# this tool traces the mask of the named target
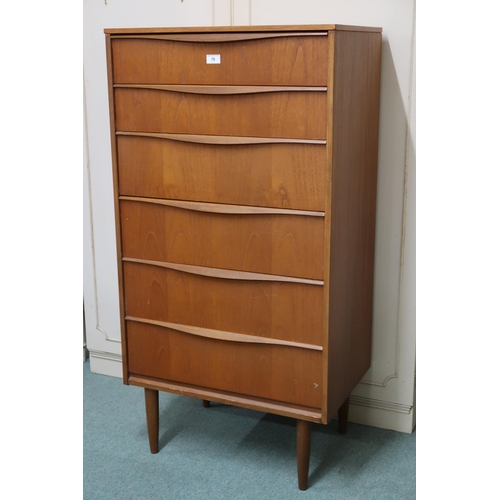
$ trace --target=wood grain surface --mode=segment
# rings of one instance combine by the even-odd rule
[[[326,92],[283,92],[259,94],[229,95],[210,95],[188,94],[159,90],[128,88],[116,88],[114,93],[115,103],[116,129],[121,131],[158,132],[193,134],[228,135],[259,137],[281,137],[325,140],[326,136]]]
[[[381,33],[335,32],[335,81],[332,183],[332,214],[330,250],[330,287],[328,380],[328,419],[332,418],[370,367],[371,353],[375,234],[378,146],[379,108],[381,57]]]
[[[112,39],[115,83],[171,84],[255,85],[288,85],[325,86],[327,78],[327,47],[326,36],[282,36],[278,38],[236,41],[231,43],[218,42],[187,42],[144,39]],[[206,64],[207,54],[220,54],[221,64]]]
[[[323,276],[323,217],[276,215],[236,215],[204,213],[148,203],[121,200],[120,204],[121,210],[122,242],[123,256],[142,259],[273,274],[322,280]]]
[[[128,321],[127,332],[129,351],[129,368],[131,373],[227,391],[312,407],[319,407],[321,400],[321,352],[284,346],[255,345],[236,343],[197,337],[166,328]]]
[[[219,145],[193,144],[175,141],[141,137],[117,136],[120,194],[125,195],[274,207],[324,211],[325,175],[326,164],[325,146],[317,145],[291,144]]]
[[[322,339],[321,333],[322,329],[321,311],[323,287],[315,285],[241,280],[231,280],[195,275],[142,263],[124,262],[125,315],[239,333],[316,345],[321,345]]]

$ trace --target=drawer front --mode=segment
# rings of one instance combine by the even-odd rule
[[[129,373],[151,377],[225,391],[316,408],[321,407],[322,378],[321,373],[321,352],[293,347],[261,345],[210,339],[180,332],[166,328],[128,321],[127,328],[128,362]]]
[[[327,84],[327,55],[328,51],[327,36],[323,35],[295,36],[282,36],[275,38],[220,42],[204,42],[189,41],[189,36],[183,36],[184,41],[175,41],[163,40],[158,37],[144,38],[125,38],[112,40],[114,83],[188,84],[255,85],[298,85],[323,86]],[[220,64],[207,64],[207,55],[220,54]]]
[[[262,273],[296,277],[319,280],[323,279],[323,243],[324,217],[296,215],[238,214],[207,213],[144,202],[121,200],[122,251],[124,257]]]
[[[325,210],[326,147],[322,145],[300,144],[254,144],[236,145],[196,144],[169,140],[128,136],[117,136],[120,195],[125,195],[260,206],[320,211]]]
[[[289,341],[318,346],[322,346],[322,324],[323,286],[310,284],[230,279],[224,279],[198,275],[141,263],[124,262],[125,312],[127,316],[200,327],[210,329]]]
[[[326,140],[326,92],[321,91],[293,92],[276,92],[234,95],[205,95],[159,90],[128,88],[115,88],[115,121],[117,130],[122,131],[237,136]]]

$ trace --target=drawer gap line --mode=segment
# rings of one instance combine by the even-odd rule
[[[210,329],[188,325],[167,322],[140,318],[130,316],[126,316],[124,320],[148,324],[178,331],[200,337],[231,342],[270,345],[274,345],[298,348],[319,351],[323,350],[322,346],[315,345],[277,339],[262,337],[219,330]]]

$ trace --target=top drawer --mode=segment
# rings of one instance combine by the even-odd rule
[[[159,84],[258,85],[327,86],[328,45],[326,32],[310,33],[297,33],[200,34],[168,35],[140,35],[112,38],[113,73],[114,83]],[[221,63],[207,64],[207,55],[217,55]]]

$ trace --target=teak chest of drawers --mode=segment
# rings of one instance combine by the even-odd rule
[[[123,382],[145,388],[147,420],[151,452],[158,452],[158,390],[200,398],[206,406],[215,401],[297,418],[297,459],[300,490],[307,488],[311,422],[326,424],[338,414],[340,431],[345,433],[349,395],[370,366],[381,49],[381,29],[333,25],[223,28],[105,29],[107,51],[123,356]]]

